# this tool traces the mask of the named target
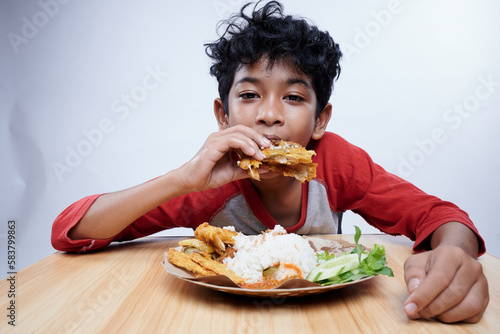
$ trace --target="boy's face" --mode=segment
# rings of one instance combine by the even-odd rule
[[[267,59],[262,59],[254,64],[242,66],[237,70],[228,97],[228,115],[223,115],[223,121],[219,120],[221,129],[241,124],[249,127],[266,136],[270,139],[280,139],[292,141],[299,143],[305,147],[311,139],[320,139],[325,129],[318,135],[316,117],[317,100],[312,81],[310,77],[298,72],[290,62],[280,62],[269,68]]]

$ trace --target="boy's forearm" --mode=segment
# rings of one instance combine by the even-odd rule
[[[444,245],[453,245],[461,248],[469,255],[474,258],[478,258],[478,251],[479,243],[476,235],[470,228],[463,224],[458,222],[449,222],[438,227],[433,233],[430,240],[431,249]]]
[[[179,196],[187,192],[179,182],[179,178],[177,174],[177,169],[160,177],[140,185],[117,192],[105,194],[101,196],[93,203],[77,225],[74,226],[68,233],[69,237],[74,240],[90,238],[95,239],[103,239],[112,237],[120,232],[138,218],[156,207],[169,200]]]

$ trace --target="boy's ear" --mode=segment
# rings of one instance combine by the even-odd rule
[[[214,114],[218,123],[219,131],[229,128],[228,117],[228,116],[225,112],[224,106],[222,101],[219,97],[214,100]]]
[[[332,106],[329,102],[325,107],[320,113],[316,119],[315,126],[311,137],[315,140],[318,140],[322,138],[326,130],[326,128],[328,124],[331,117],[332,111]]]

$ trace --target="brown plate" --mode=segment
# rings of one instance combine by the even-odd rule
[[[178,267],[168,262],[168,257],[166,252],[162,264],[166,271],[180,279],[215,290],[238,295],[261,297],[302,296],[327,292],[336,289],[342,288],[349,285],[361,283],[374,277],[372,276],[364,278],[351,282],[325,286],[302,279],[293,279],[286,281],[277,287],[270,289],[248,289],[240,287],[228,277],[223,275],[200,277],[195,277],[185,270]],[[305,237],[315,250],[325,250],[340,255],[344,251],[351,252],[355,245],[339,240],[333,240],[314,237]]]

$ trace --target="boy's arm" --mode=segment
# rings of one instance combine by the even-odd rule
[[[230,128],[210,135],[204,145],[192,159],[181,167],[155,179],[140,185],[120,191],[103,195],[95,200],[81,219],[69,232],[69,237],[74,240],[91,238],[96,239],[103,239],[115,236],[138,218],[165,202],[184,194],[192,192],[215,188],[235,180],[248,177],[247,172],[237,166],[230,156],[232,149],[240,149],[246,154],[260,161],[263,157],[259,147],[268,147],[270,143],[267,138],[250,128],[243,126],[235,126]]]
[[[405,235],[415,241],[414,251],[419,252],[430,249],[429,251],[410,256],[405,265],[405,277],[410,295],[404,305],[406,312],[410,318],[435,317],[446,322],[464,321],[475,322],[479,320],[488,302],[488,294],[487,283],[480,264],[476,259],[479,253],[485,252],[484,243],[467,214],[455,205],[425,193],[410,183],[388,172],[374,163],[365,151],[349,143],[337,135],[329,134],[317,148],[317,154],[325,160],[320,160],[322,170],[327,171],[326,180],[333,195],[332,205],[338,211],[351,210],[361,215],[365,220],[385,233]]]
[[[478,242],[476,234],[469,228],[463,224],[455,222],[450,222],[437,228],[429,239],[432,250],[410,256],[405,263],[405,278],[410,295],[404,304],[405,311],[411,319],[435,317],[441,321],[450,323],[460,321],[475,323],[480,320],[489,301],[488,284],[481,265],[477,260],[478,252]]]
[[[73,240],[84,239],[106,239],[116,235],[141,216],[163,203],[169,200],[186,193],[186,191],[180,181],[178,170],[174,170],[162,176],[140,185],[120,191],[105,194],[98,197],[92,204],[79,222],[68,232],[68,236]]]

